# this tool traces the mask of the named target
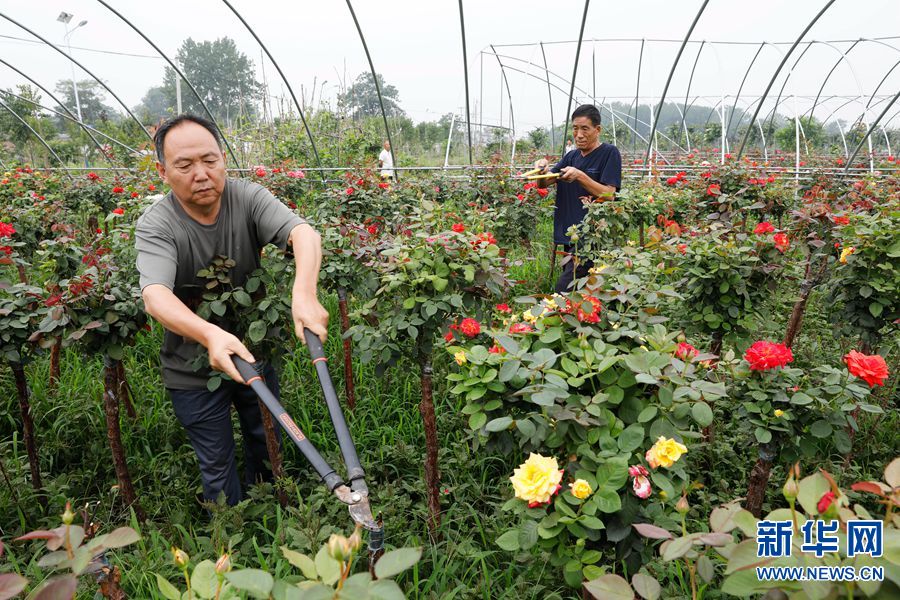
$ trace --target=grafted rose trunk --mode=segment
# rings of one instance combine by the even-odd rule
[[[421,402],[419,408],[423,421],[426,440],[426,456],[424,465],[427,503],[429,510],[428,528],[432,535],[436,537],[441,521],[439,487],[438,454],[438,443],[435,408],[433,403],[432,384],[432,369],[430,360],[425,360],[421,367]]]
[[[137,517],[141,521],[146,521],[146,516],[138,501],[127,464],[124,448],[121,437],[119,405],[117,394],[119,387],[117,361],[108,358],[104,359],[104,386],[103,401],[107,427],[107,436],[112,456],[120,493],[125,504],[133,508]]]
[[[48,380],[48,391],[54,391],[58,383],[60,376],[60,364],[61,340],[56,339],[50,351],[50,360]]]
[[[132,419],[137,419],[137,414],[132,401],[132,392],[127,380],[124,365],[120,360],[117,364],[118,390],[119,398],[123,403],[126,409],[128,416]]]
[[[771,475],[771,471],[773,463],[760,457],[757,460],[750,474],[748,485],[748,490],[746,496],[746,504],[745,508],[756,517],[760,517],[766,490]]]
[[[37,444],[30,404],[28,387],[23,365],[17,362],[10,362],[16,386],[23,427],[23,437],[30,468],[33,488],[41,495],[42,491],[42,482]]]
[[[284,476],[283,459],[279,442],[279,435],[274,425],[270,411],[261,400],[257,400],[261,414],[267,449],[273,476],[276,481]],[[284,490],[278,488],[277,493],[279,501],[282,507],[288,506],[288,497]]]

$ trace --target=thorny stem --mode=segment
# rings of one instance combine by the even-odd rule
[[[187,589],[187,595],[188,599],[194,598],[193,597],[191,589],[190,578],[188,574],[188,569],[186,564],[182,569],[182,572],[186,583]]]
[[[64,540],[64,545],[66,550],[67,556],[70,561],[74,556],[74,554],[70,540],[70,525],[66,523],[65,527]]]
[[[696,572],[694,564],[690,559],[685,559],[688,567],[689,573],[692,600],[697,600],[697,593],[696,578],[695,576]]]
[[[790,499],[788,500],[792,517],[793,527],[795,533],[799,533],[799,527],[795,508],[795,504],[796,500],[794,499]]]

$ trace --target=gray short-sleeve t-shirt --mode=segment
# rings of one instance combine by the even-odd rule
[[[148,207],[138,220],[136,230],[137,268],[139,272],[141,290],[149,285],[160,284],[167,287],[193,311],[200,303],[205,280],[197,277],[198,271],[207,267],[217,255],[227,256],[237,262],[230,276],[235,286],[242,285],[250,273],[260,266],[260,250],[269,243],[285,250],[290,230],[305,222],[258,183],[228,177],[221,198],[221,207],[216,222],[210,225],[201,224],[187,214],[171,192]],[[160,356],[164,384],[171,389],[204,389],[210,376],[209,369],[193,370],[193,364],[203,347],[167,330]]]

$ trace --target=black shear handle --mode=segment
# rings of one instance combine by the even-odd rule
[[[244,380],[254,391],[283,429],[323,480],[330,491],[343,484],[343,480],[325,460],[300,429],[268,387],[254,365],[236,355],[232,355],[232,359],[239,373]]]
[[[336,392],[328,370],[324,349],[319,337],[308,328],[304,328],[304,337],[317,373],[339,444],[347,469],[347,478],[354,492],[365,488],[363,480],[365,474],[360,462]]]

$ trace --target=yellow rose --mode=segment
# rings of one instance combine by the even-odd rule
[[[466,356],[464,351],[459,351],[454,354],[454,358],[455,360],[458,365],[462,365],[467,362]]]
[[[780,409],[776,409],[774,412],[775,417],[779,417],[783,416],[784,412],[784,411]]]
[[[532,324],[536,323],[538,317],[534,315],[530,309],[522,312],[522,318],[527,322]]]
[[[544,300],[544,305],[546,310],[555,310],[559,307],[555,300],[555,296]]]
[[[650,466],[655,469],[659,466],[670,468],[681,456],[687,452],[687,448],[682,444],[673,439],[670,439],[660,436],[657,441],[647,452],[645,457]]]
[[[538,454],[531,453],[527,461],[514,470],[514,474],[510,479],[515,491],[515,496],[532,504],[541,504],[549,502],[551,497],[559,490],[562,473],[555,458],[542,456]]]
[[[847,247],[842,250],[840,256],[840,260],[839,258],[840,263],[845,264],[847,263],[847,257],[855,252],[855,247]]]
[[[571,483],[570,482],[570,487],[572,495],[579,499],[584,499],[590,496],[593,491],[589,483],[582,479],[578,479]]]

